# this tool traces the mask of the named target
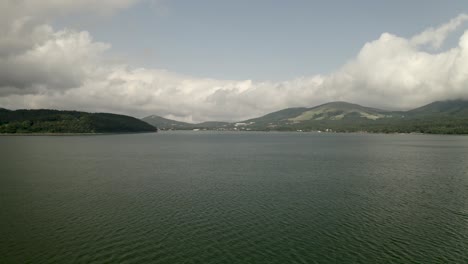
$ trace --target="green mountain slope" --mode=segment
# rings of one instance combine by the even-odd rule
[[[3,109],[0,110],[0,133],[115,133],[138,132],[154,132],[158,129],[136,118],[128,116],[106,113],[92,113],[73,111],[65,111],[41,109],[42,110],[18,110],[14,111]]]
[[[435,117],[439,116],[440,117],[444,116],[446,117],[461,118],[468,117],[468,100],[450,100],[446,101],[437,101],[429,104],[406,112],[407,116],[417,117],[421,117],[428,116]]]
[[[343,102],[333,102],[311,108],[296,116],[292,116],[279,122],[270,123],[269,126],[255,126],[253,123],[249,128],[253,130],[303,130],[307,131],[312,130],[346,132],[355,132],[360,131],[386,133],[410,133],[414,132],[421,133],[452,134],[468,134],[468,102],[461,100],[435,102],[413,110],[407,111],[392,112]]]
[[[304,107],[298,107],[296,108],[289,108],[274,112],[268,114],[260,117],[247,120],[240,122],[247,124],[253,128],[268,127],[277,126],[280,124],[286,124],[289,122],[288,119],[299,115],[308,109]]]
[[[360,106],[360,105],[343,102],[332,102],[311,108],[297,116],[289,119],[290,120],[296,122],[306,121],[311,120],[339,120],[349,118],[354,118],[352,119],[361,118],[374,120],[387,117],[391,117],[391,113],[383,110],[372,108]]]
[[[243,121],[250,130],[324,130],[332,128],[330,127],[338,128],[340,124],[348,127],[352,124],[363,123],[380,119],[384,119],[393,117],[395,113],[387,111],[358,105],[345,102],[332,102],[310,108],[291,108],[271,113],[261,117]]]
[[[310,108],[298,107],[300,108],[290,108],[271,113],[261,117],[247,120],[242,122],[248,123],[252,122],[256,124],[284,125],[314,121],[336,120],[355,119],[363,119],[376,120],[382,118],[392,117],[394,113],[387,111],[358,105],[345,102],[332,102]]]

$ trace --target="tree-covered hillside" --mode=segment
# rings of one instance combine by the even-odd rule
[[[5,109],[0,109],[0,133],[114,133],[137,132],[152,132],[157,131],[157,128],[136,118],[128,116],[106,113],[92,113],[73,111],[68,111],[48,110],[44,109],[38,110],[17,110],[13,111]]]

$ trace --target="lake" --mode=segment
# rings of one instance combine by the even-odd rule
[[[458,136],[249,132],[190,132],[81,136],[0,136],[0,263],[337,263],[468,263],[468,136]]]

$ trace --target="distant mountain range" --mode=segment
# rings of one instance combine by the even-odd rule
[[[345,102],[333,102],[309,108],[303,107],[283,109],[260,117],[232,123],[224,122],[208,122],[193,124],[167,119],[154,115],[143,118],[142,120],[161,129],[187,130],[192,129],[223,130],[283,131],[323,131],[346,132],[408,133],[462,134],[468,134],[468,101],[462,100],[452,100],[448,101],[439,101],[408,111],[388,111]]]
[[[116,133],[139,132],[156,132],[157,128],[136,118],[128,116],[106,113],[90,113],[74,111],[68,111],[48,110],[44,109],[38,110],[17,110],[13,111],[0,108],[0,133]]]
[[[0,107],[0,133],[111,133],[134,132],[148,132],[157,131],[157,128],[165,130],[227,130],[268,131],[305,131],[348,132],[407,133],[462,134],[468,134],[468,101],[462,100],[452,100],[450,101],[439,101],[408,111],[389,111],[343,102],[333,102],[309,108],[303,107],[283,109],[260,117],[236,122],[223,122],[213,121],[194,124],[172,120],[154,115],[146,117],[141,120],[129,116],[106,113],[90,113],[73,111],[43,110],[8,110]]]
[[[201,123],[191,124],[193,123],[182,122],[164,118],[156,115],[151,115],[146,117],[142,118],[142,120],[160,129],[167,130],[181,130],[204,129],[216,129],[226,127],[230,127],[232,123],[226,122],[210,121]]]

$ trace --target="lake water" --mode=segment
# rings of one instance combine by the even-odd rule
[[[161,132],[163,133],[86,136],[0,136],[0,263],[282,263],[468,263],[468,136],[270,133]]]

